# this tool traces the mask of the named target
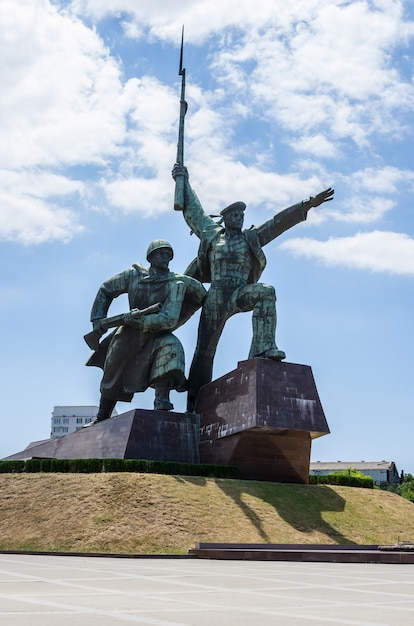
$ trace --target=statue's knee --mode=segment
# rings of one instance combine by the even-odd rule
[[[276,293],[274,287],[270,285],[264,284],[262,286],[262,291],[263,297],[270,301],[276,301]]]

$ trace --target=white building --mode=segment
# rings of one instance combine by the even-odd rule
[[[310,475],[328,475],[338,471],[346,471],[351,468],[365,475],[372,477],[376,485],[384,488],[388,486],[397,486],[400,482],[400,477],[396,466],[394,462],[382,460],[383,461],[369,462],[363,461],[357,462],[353,461],[349,462],[321,462],[319,461],[310,463]]]
[[[55,406],[51,418],[51,438],[57,438],[77,431],[94,420],[98,412],[98,406]],[[112,415],[117,415],[115,409]]]

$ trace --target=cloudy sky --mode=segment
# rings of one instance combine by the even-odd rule
[[[263,222],[276,212],[329,186],[335,187],[335,201],[311,211],[307,221],[266,246],[268,262],[262,281],[275,285],[278,297],[277,341],[289,361],[311,365],[331,433],[313,443],[312,460],[394,460],[399,470],[414,473],[412,446],[414,436],[413,389],[414,231],[413,209],[414,7],[413,0],[272,0],[180,0],[76,0],[70,2],[43,0],[1,0],[0,5],[0,133],[0,277],[2,340],[1,457],[20,451],[28,442],[49,437],[51,413],[55,405],[94,405],[99,401],[100,370],[83,366],[90,354],[82,336],[90,330],[89,311],[100,282],[137,261],[145,262],[146,247],[153,238],[168,238],[176,252],[170,268],[181,273],[196,254],[197,241],[173,207],[174,186],[170,173],[176,154],[180,85],[178,68],[181,27],[185,24],[184,64],[187,72],[187,102],[185,157],[193,186],[209,214],[238,199],[247,202],[246,226]],[[213,375],[221,376],[247,357],[250,340],[250,315],[242,314],[229,321],[219,347]],[[198,321],[196,316],[179,332],[190,364]],[[135,396],[132,407],[151,408],[152,391]],[[184,394],[172,394],[177,411],[185,408]],[[113,305],[113,313],[126,309],[122,297]],[[118,411],[130,410],[131,404],[118,404]]]

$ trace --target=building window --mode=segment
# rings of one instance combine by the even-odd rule
[[[69,418],[63,418],[63,423],[65,424],[69,424]]]
[[[60,418],[54,418],[53,423],[56,424],[60,424],[61,422]]]
[[[85,418],[85,423],[90,423],[92,420],[92,418]]]
[[[83,418],[79,418],[79,416],[76,420],[77,425],[78,424],[82,424],[83,422]]]

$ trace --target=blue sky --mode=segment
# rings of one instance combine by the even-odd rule
[[[262,280],[275,286],[278,298],[277,342],[289,361],[311,365],[331,433],[313,443],[312,461],[394,460],[399,470],[414,473],[412,446],[414,438],[413,389],[414,231],[412,204],[414,185],[413,131],[414,125],[414,5],[412,0],[342,1],[329,0],[275,1],[151,0],[78,0],[70,3],[45,0],[3,0],[0,6],[1,61],[0,141],[0,278],[3,365],[2,384],[0,458],[21,450],[30,441],[48,438],[53,405],[98,404],[101,370],[83,366],[90,354],[82,336],[90,330],[89,313],[98,287],[106,278],[145,258],[146,247],[153,238],[168,238],[176,253],[170,269],[181,273],[196,254],[197,241],[173,207],[174,185],[170,175],[176,152],[180,85],[178,66],[181,26],[185,24],[184,62],[187,72],[186,160],[192,184],[208,213],[213,213],[237,199],[247,202],[245,226],[261,223],[277,211],[333,185],[336,200],[311,211],[307,220],[265,247],[268,264]],[[222,376],[247,357],[251,334],[249,313],[229,320],[216,357],[214,376]],[[189,366],[195,341],[198,316],[179,331]],[[118,404],[118,411],[152,407],[152,391],[136,395],[132,404]],[[171,395],[177,411],[185,408],[184,393]],[[122,297],[113,306],[114,314],[126,308]]]

